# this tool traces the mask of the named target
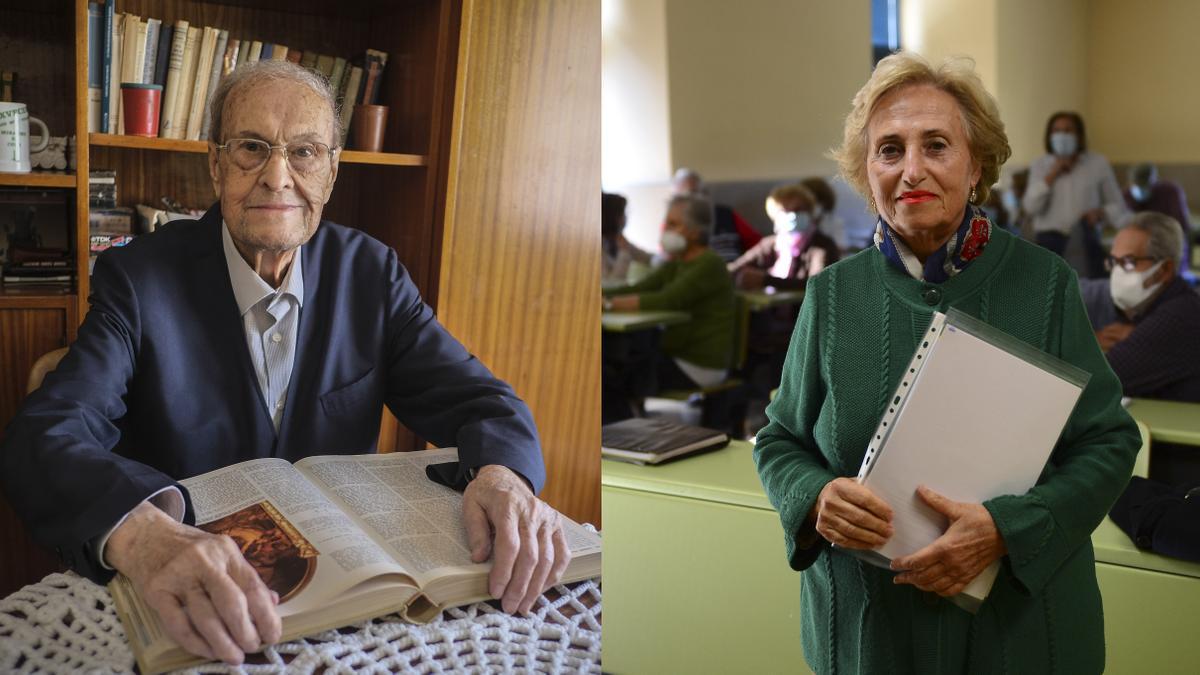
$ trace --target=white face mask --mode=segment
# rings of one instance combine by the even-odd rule
[[[1110,290],[1113,302],[1119,309],[1126,312],[1138,307],[1148,299],[1162,284],[1162,281],[1147,288],[1143,286],[1145,281],[1155,274],[1165,261],[1160,261],[1152,267],[1142,272],[1128,272],[1122,267],[1114,267],[1111,274],[1110,285]]]
[[[774,230],[777,234],[794,233],[802,233],[807,231],[812,225],[812,216],[807,212],[786,212],[780,215],[774,222]]]
[[[1130,187],[1130,191],[1131,195],[1135,201],[1140,202],[1147,200],[1150,195],[1149,190],[1137,184],[1132,184]]]
[[[1059,157],[1069,157],[1075,154],[1078,147],[1078,139],[1074,133],[1066,132],[1052,132],[1050,139],[1050,144],[1054,154]]]
[[[663,251],[669,254],[677,254],[683,251],[687,248],[687,241],[685,237],[677,232],[669,230],[662,233],[660,241],[660,245]]]

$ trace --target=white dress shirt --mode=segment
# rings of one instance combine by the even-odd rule
[[[1048,153],[1031,163],[1027,189],[1023,198],[1024,209],[1032,218],[1033,228],[1036,233],[1054,231],[1069,236],[1085,212],[1097,208],[1104,208],[1108,223],[1120,227],[1130,216],[1111,166],[1103,156],[1088,151],[1080,154],[1071,170],[1058,176],[1051,186],[1044,181],[1058,159]]]
[[[265,407],[277,431],[282,419],[294,361],[298,327],[304,292],[300,247],[296,249],[288,271],[279,289],[274,289],[260,277],[240,255],[224,222],[222,222],[223,249],[235,298],[241,318],[249,352]],[[186,506],[181,492],[176,486],[167,486],[145,499],[182,523]],[[133,509],[98,539],[95,547],[100,564],[111,570],[103,555],[109,536],[128,518]]]

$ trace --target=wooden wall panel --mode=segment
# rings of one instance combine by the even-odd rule
[[[600,66],[600,3],[595,0],[516,0],[504,3],[468,0],[463,5],[457,93],[451,151],[438,307],[440,317],[450,330],[530,404],[540,430],[549,477],[543,498],[574,519],[599,524],[600,330],[599,326]]]
[[[54,308],[19,307],[22,298],[7,298],[5,307],[0,309],[0,361],[6,369],[0,382],[0,423],[6,425],[13,416],[24,398],[27,376],[33,364],[42,354],[66,345],[74,336],[74,296],[65,295],[57,300],[62,306]],[[48,573],[61,568],[56,557],[33,542],[4,497],[0,496],[0,598],[30,583],[36,582]],[[31,299],[29,303],[39,302],[46,304],[44,300]]]

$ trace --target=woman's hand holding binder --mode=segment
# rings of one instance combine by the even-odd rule
[[[832,543],[845,548],[862,549],[873,549],[883,545],[893,534],[891,508],[870,489],[851,478],[841,477],[828,483],[820,492],[809,520],[814,520],[817,533]]]
[[[989,512],[980,504],[953,501],[924,486],[919,486],[917,492],[922,500],[949,520],[949,526],[943,535],[927,546],[909,556],[895,559],[890,567],[894,570],[903,572],[894,578],[894,582],[900,584],[907,583],[945,597],[957,595],[988,566],[1008,552]]]

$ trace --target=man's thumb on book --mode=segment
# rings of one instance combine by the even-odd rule
[[[480,563],[486,561],[491,554],[491,544],[492,540],[490,526],[485,512],[482,507],[477,501],[468,499],[463,501],[463,515],[473,562]]]

